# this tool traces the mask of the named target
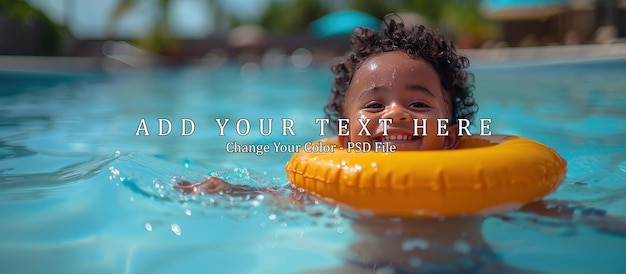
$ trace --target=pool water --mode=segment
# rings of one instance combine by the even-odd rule
[[[551,273],[618,273],[626,269],[626,95],[626,59],[542,64],[476,64],[471,67],[476,76],[475,95],[480,106],[478,118],[492,118],[493,133],[519,135],[535,139],[557,150],[569,163],[567,177],[560,188],[541,202],[504,215],[422,220],[385,219],[360,216],[311,197],[303,205],[289,201],[299,194],[290,189],[283,170],[290,153],[227,153],[227,142],[261,145],[276,142],[299,144],[321,138],[314,118],[322,118],[331,76],[327,68],[275,68],[252,72],[232,66],[218,68],[202,67],[83,74],[54,72],[48,73],[0,72],[0,211],[4,220],[0,228],[0,273],[157,273],[359,273],[363,270],[441,272],[468,271],[498,273],[535,271]],[[275,195],[251,191],[245,195],[216,194],[203,196],[185,195],[171,188],[182,179],[197,181],[212,174],[232,183],[274,188]],[[273,134],[263,137],[259,132],[259,118],[273,118]],[[281,118],[292,118],[295,136],[281,135]],[[240,137],[235,123],[244,117],[250,122],[250,134]],[[171,120],[172,133],[166,136],[159,136],[159,118]],[[195,130],[191,136],[181,136],[183,118],[194,120]],[[151,136],[135,136],[143,118]],[[230,119],[222,137],[215,119]]]

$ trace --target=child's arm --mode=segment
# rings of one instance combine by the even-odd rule
[[[566,224],[573,221],[574,223],[583,224],[604,233],[622,235],[626,235],[626,220],[622,217],[609,215],[605,210],[578,205],[574,202],[547,200],[530,203],[522,207],[520,211],[559,219],[563,220],[567,220]],[[511,219],[510,217],[500,216],[503,220],[507,221]],[[540,222],[539,218],[534,220]]]
[[[241,197],[253,194],[266,194],[271,197],[272,200],[278,204],[290,205],[294,205],[302,209],[307,205],[317,203],[317,198],[312,194],[303,190],[303,189],[296,188],[291,185],[287,187],[282,186],[266,187],[255,187],[247,185],[236,184],[232,184],[216,177],[210,176],[199,182],[193,183],[186,180],[179,182],[178,184],[172,187],[186,194],[221,194]],[[287,190],[288,195],[284,195]]]
[[[218,193],[227,194],[233,196],[243,196],[258,192],[271,192],[271,190],[267,188],[261,187],[254,187],[246,185],[232,184],[229,183],[216,177],[210,176],[199,182],[193,183],[186,180],[179,182],[174,188],[186,194],[197,194],[204,193],[208,194],[213,193]]]

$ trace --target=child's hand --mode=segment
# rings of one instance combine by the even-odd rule
[[[212,176],[206,178],[200,182],[192,183],[186,180],[180,182],[175,186],[172,187],[186,194],[190,193],[194,194],[205,193],[217,193],[226,189],[232,189],[232,184],[226,182],[218,178]]]

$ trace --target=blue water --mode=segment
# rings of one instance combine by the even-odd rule
[[[314,119],[323,117],[322,106],[326,103],[331,75],[326,68],[293,69],[285,68],[262,70],[260,75],[242,75],[238,67],[171,69],[84,74],[0,72],[0,210],[3,221],[0,230],[0,273],[165,273],[351,273],[373,268],[415,271],[438,271],[473,270],[489,273],[510,273],[515,270],[554,273],[619,273],[626,269],[626,116],[626,60],[490,66],[478,63],[472,68],[476,75],[476,97],[480,107],[478,118],[492,118],[493,133],[528,136],[552,147],[569,161],[567,178],[561,187],[542,202],[502,216],[423,220],[376,219],[356,216],[321,200],[311,200],[302,208],[288,200],[294,196],[285,178],[284,165],[291,155],[286,153],[249,154],[225,152],[226,143],[232,141],[249,144],[302,143],[320,138]],[[233,183],[276,188],[275,196],[254,192],[244,196],[214,195],[201,196],[185,195],[170,188],[182,179],[198,180],[212,174]],[[258,118],[274,118],[274,133],[266,137],[259,135]],[[239,137],[233,125],[242,117],[251,122],[251,134]],[[280,118],[293,118],[295,136],[280,135]],[[158,136],[158,118],[168,118],[173,124],[170,136]],[[181,117],[195,121],[195,133],[190,136],[181,136]],[[134,136],[142,117],[146,120],[151,136]],[[231,119],[222,137],[215,118]]]

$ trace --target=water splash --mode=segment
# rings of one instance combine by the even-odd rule
[[[131,191],[136,202],[138,198],[164,203],[170,212],[181,212],[188,218],[200,218],[225,217],[235,220],[252,219],[259,220],[261,227],[274,223],[278,226],[285,227],[296,224],[318,225],[329,228],[335,228],[338,233],[343,233],[346,222],[339,207],[333,206],[323,203],[314,195],[294,187],[283,178],[268,175],[268,172],[253,172],[246,168],[234,168],[230,170],[220,170],[207,173],[202,171],[202,167],[195,165],[190,165],[186,159],[181,166],[173,165],[160,159],[147,157],[143,155],[128,155],[109,165],[108,170],[108,179]],[[174,188],[184,182],[201,182],[211,176],[217,177],[233,185],[214,193],[185,193]]]

